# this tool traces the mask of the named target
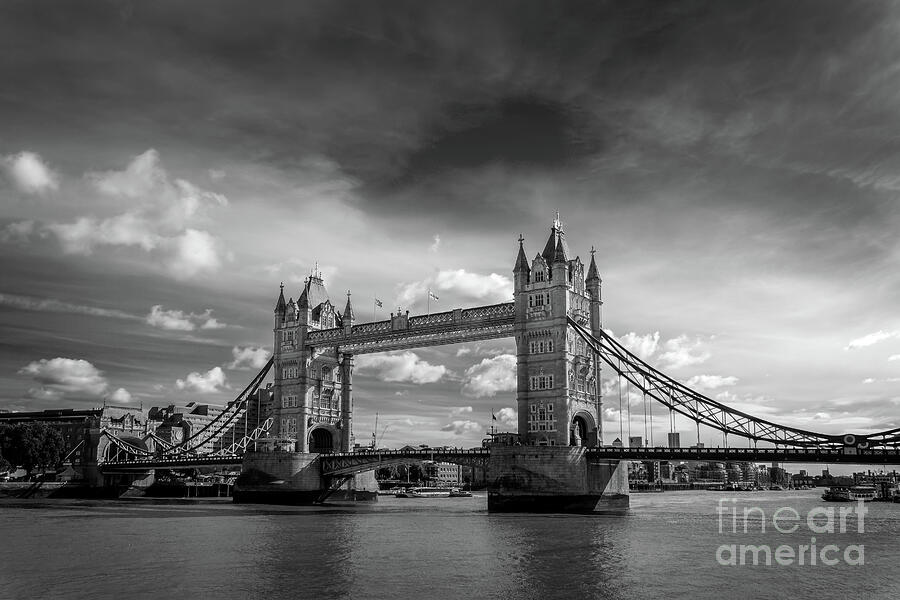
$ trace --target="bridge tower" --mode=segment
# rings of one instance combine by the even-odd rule
[[[307,334],[313,330],[350,326],[353,316],[349,293],[343,314],[337,310],[330,300],[321,273],[316,271],[307,278],[297,301],[284,299],[283,284],[274,310],[274,434],[280,438],[296,440],[295,451],[316,453],[334,451],[348,451],[352,446],[352,402],[351,395],[352,355],[339,353],[336,348],[311,348],[306,345]]]
[[[547,446],[596,446],[600,444],[600,400],[598,395],[599,371],[593,353],[567,322],[569,317],[595,331],[600,330],[600,280],[592,252],[591,262],[586,279],[583,264],[579,257],[572,258],[558,213],[543,251],[535,256],[529,266],[522,236],[514,271],[515,321],[515,336],[517,348],[517,396],[519,433],[524,444]]]

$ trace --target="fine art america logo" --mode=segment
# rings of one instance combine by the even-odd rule
[[[837,510],[832,507],[817,507],[809,510],[804,517],[793,507],[783,506],[768,514],[765,509],[757,506],[742,506],[739,511],[736,498],[720,498],[716,509],[719,534],[744,542],[757,541],[752,536],[765,535],[768,542],[779,534],[792,537],[785,539],[786,543],[773,545],[766,543],[733,543],[720,545],[716,551],[716,561],[724,566],[751,565],[812,566],[833,566],[842,563],[855,566],[864,565],[865,544],[850,544],[843,546],[831,543],[817,542],[816,535],[863,534],[865,516],[869,510],[861,500],[854,504],[842,506]]]

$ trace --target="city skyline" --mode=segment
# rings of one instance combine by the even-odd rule
[[[0,291],[0,408],[16,410],[95,406],[104,403],[148,406],[229,401],[247,384],[272,350],[272,314],[281,281],[295,300],[306,276],[320,270],[334,304],[342,309],[349,288],[358,322],[385,318],[399,308],[416,314],[509,301],[520,232],[529,258],[540,252],[558,210],[572,251],[587,263],[593,246],[603,282],[604,325],[647,361],[713,398],[762,418],[822,432],[871,431],[900,426],[900,322],[894,309],[900,296],[897,193],[900,187],[894,104],[900,89],[897,7],[887,4],[680,4],[673,7],[535,4],[530,10],[480,6],[476,23],[465,6],[408,7],[394,13],[338,3],[284,4],[263,14],[236,3],[215,15],[175,4],[91,4],[76,8],[38,3],[0,6],[0,75],[8,85],[0,95],[0,244],[4,253]],[[511,339],[358,357],[354,380],[356,442],[370,440],[376,411],[384,444],[477,445],[492,422],[515,429],[515,345]],[[617,388],[606,383],[605,442],[619,436]],[[655,408],[654,439],[663,441],[668,430],[662,407]],[[644,435],[640,399],[634,397],[632,435]],[[695,443],[687,421],[678,427],[685,442]]]

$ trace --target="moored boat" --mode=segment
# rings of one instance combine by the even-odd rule
[[[876,491],[873,486],[863,485],[857,485],[855,486],[832,486],[822,495],[822,499],[826,501],[837,502],[855,502],[861,500],[868,503],[876,498]]]

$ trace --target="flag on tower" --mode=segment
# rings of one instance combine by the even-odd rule
[[[375,297],[374,301],[378,308],[383,308],[383,304],[382,301],[376,298]]]
[[[428,293],[430,299],[436,301],[440,300],[439,299],[433,292],[429,290]]]
[[[492,420],[494,421],[498,420],[497,419],[496,415],[495,415],[492,410]]]

